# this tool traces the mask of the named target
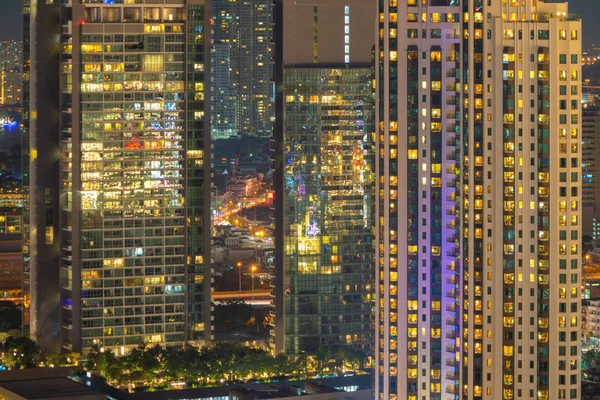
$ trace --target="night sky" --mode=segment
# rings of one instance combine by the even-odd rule
[[[578,14],[583,16],[584,26],[584,32],[583,36],[585,45],[593,43],[600,44],[600,1],[596,0],[569,0],[570,12]],[[0,0],[0,40],[21,39],[21,8],[22,0]]]

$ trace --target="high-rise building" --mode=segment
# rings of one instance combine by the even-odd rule
[[[272,47],[272,21],[273,4],[272,0],[212,0],[212,9],[214,24],[214,42],[212,49],[214,91],[212,93],[213,110],[212,133],[215,138],[229,137],[239,134],[243,135],[271,137],[273,129],[273,118]]]
[[[594,241],[600,240],[600,178],[600,147],[600,108],[594,106],[590,106],[582,110],[582,161],[581,159],[582,175],[582,234],[585,236],[591,236]]]
[[[97,345],[122,351],[142,343],[180,344],[205,342],[211,340],[210,306],[210,156],[209,109],[205,100],[209,79],[210,10],[205,0],[134,1],[117,0],[100,2],[33,2],[31,6],[30,193],[30,249],[31,333],[45,349],[81,350]]]
[[[566,1],[380,0],[377,59],[378,98],[376,235],[376,398],[381,400],[454,399],[580,399],[580,364],[581,179],[580,174],[581,19],[568,13]]]
[[[213,32],[213,42],[211,50],[212,74],[213,93],[212,98],[213,109],[211,115],[212,120],[211,127],[211,134],[214,139],[227,138],[238,134],[237,113],[238,106],[237,97],[237,86],[235,76],[235,72],[231,66],[236,54],[233,50],[238,46],[237,36],[233,35],[236,30],[237,23],[234,6],[237,2],[233,3],[222,0],[212,0],[212,10],[214,23]]]
[[[19,41],[4,41],[0,43],[0,105],[10,105],[21,104],[22,98],[22,66],[23,42]]]
[[[12,68],[10,69],[3,69],[0,73],[0,105],[10,105],[21,104],[22,98],[22,74],[20,69]]]
[[[30,296],[29,273],[30,260],[29,247],[30,242],[29,217],[29,169],[30,163],[29,150],[29,115],[30,97],[29,98],[30,79],[30,0],[23,0],[23,24],[22,28],[23,32],[22,51],[22,103],[23,107],[22,111],[21,132],[21,166],[22,176],[21,180],[23,197],[22,218],[22,243],[21,247],[23,260],[22,261],[23,270],[22,277],[22,291],[24,299],[23,306],[23,330],[27,335],[29,332],[30,316]]]
[[[314,354],[324,346],[344,344],[371,354],[373,243],[373,168],[374,100],[372,54],[376,12],[375,3],[370,4],[360,0],[283,1],[277,3],[278,48],[276,53],[283,52],[277,61],[278,107],[275,177],[276,225],[275,306],[274,331],[276,352]]]

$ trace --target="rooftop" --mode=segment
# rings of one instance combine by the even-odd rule
[[[3,395],[10,399],[25,399],[29,400],[40,399],[62,399],[93,400],[106,400],[106,395],[78,383],[66,377],[53,377],[55,378],[33,379],[6,381],[0,382],[0,395]]]

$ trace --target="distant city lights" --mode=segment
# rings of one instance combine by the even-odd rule
[[[0,124],[3,128],[5,130],[10,131],[15,130],[18,126],[19,125],[17,121],[13,118],[9,117],[2,119],[0,119]]]

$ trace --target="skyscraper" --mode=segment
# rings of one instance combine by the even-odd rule
[[[245,135],[271,137],[273,128],[272,37],[272,21],[273,4],[272,0],[213,0],[214,42],[212,49],[213,54],[214,88],[213,95],[213,136],[217,138],[240,134]]]
[[[22,43],[23,47],[22,51],[23,95],[22,99],[23,109],[22,115],[21,158],[23,204],[22,211],[22,253],[23,260],[22,264],[23,268],[22,279],[22,291],[24,299],[23,316],[23,331],[29,333],[30,290],[29,281],[30,251],[30,232],[29,225],[30,221],[29,192],[29,166],[30,161],[29,154],[29,132],[30,82],[30,0],[23,0],[23,39]]]
[[[275,280],[275,351],[290,354],[315,354],[321,347],[344,344],[371,353],[372,272],[373,180],[374,101],[372,55],[375,14],[375,5],[356,0],[284,1],[278,3],[278,39],[283,49],[282,59],[278,59],[279,108],[276,145],[283,157],[276,166],[276,200],[278,204]]]
[[[205,100],[209,79],[209,6],[202,0],[168,1],[168,5],[150,1],[125,2],[119,0],[99,2],[38,2],[31,5],[31,101],[30,106],[31,202],[30,273],[31,295],[31,333],[45,349],[81,350],[96,345],[124,350],[142,343],[180,344],[186,342],[203,343],[211,339],[210,306],[210,213],[210,154],[209,115]]]
[[[600,238],[600,169],[600,164],[598,161],[600,158],[600,108],[595,106],[591,106],[582,110],[582,159],[581,163],[582,169],[582,203],[583,208],[582,213],[582,234],[591,236],[595,242]]]
[[[581,22],[568,13],[566,1],[380,0],[377,61],[378,102],[377,167],[376,324],[376,398],[383,400],[452,399],[580,399],[579,343],[581,186],[580,179],[580,89]]]
[[[238,106],[236,76],[231,64],[235,59],[236,53],[234,49],[238,46],[237,34],[235,35],[237,23],[234,6],[237,2],[232,3],[224,0],[213,0],[212,8],[214,27],[213,43],[211,49],[212,74],[214,91],[212,98],[213,107],[211,132],[213,139],[227,138],[238,134],[237,112]]]

